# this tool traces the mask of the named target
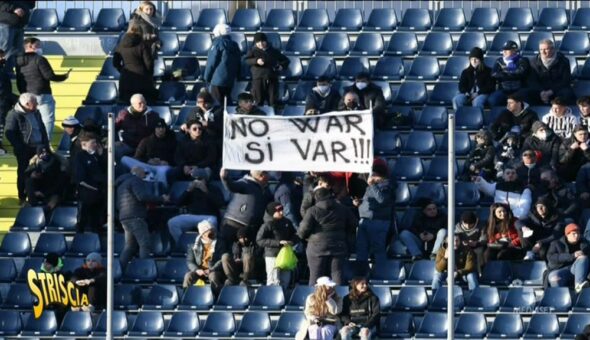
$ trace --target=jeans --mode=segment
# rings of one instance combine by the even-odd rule
[[[169,170],[173,167],[166,165],[151,165],[147,163],[142,162],[132,157],[127,156],[123,156],[120,163],[130,169],[134,167],[140,167],[152,173],[156,182],[162,183],[164,191],[167,191],[168,187],[167,175]]]
[[[311,340],[330,340],[335,338],[338,333],[336,326],[332,325],[328,325],[318,326],[317,324],[313,324],[308,327],[308,338]]]
[[[266,271],[267,281],[266,285],[270,286],[271,285],[280,285],[285,292],[288,287],[291,279],[291,275],[292,271],[286,270],[282,270],[275,267],[276,257],[265,257],[265,267]]]
[[[407,249],[411,256],[423,256],[425,244],[418,236],[408,230],[404,230],[399,235],[400,239]],[[438,231],[436,235],[433,248],[430,254],[436,254],[442,245],[447,234],[447,230],[443,228]]]
[[[433,280],[431,286],[432,290],[436,290],[439,289],[447,278],[447,272],[438,272],[436,269],[433,276]],[[471,272],[466,275],[462,276],[462,280],[467,282],[469,290],[473,290],[479,286],[476,272]]]
[[[559,287],[568,286],[573,277],[575,285],[580,284],[587,280],[587,278],[589,271],[590,261],[587,256],[579,256],[574,262],[571,266],[566,267],[554,270],[549,273],[548,278],[549,283],[551,287]]]
[[[51,140],[53,130],[55,123],[55,108],[56,104],[54,99],[51,94],[42,94],[38,96],[38,109],[42,117],[43,123],[45,126],[49,140]]]
[[[453,103],[453,108],[455,111],[459,108],[457,107],[465,106],[467,102],[468,98],[465,94],[459,94],[454,97],[452,101]],[[488,97],[488,95],[486,94],[480,94],[475,97],[472,101],[471,105],[474,107],[478,107],[482,109],[483,110]]]
[[[23,51],[24,29],[16,27],[11,27],[5,24],[0,24],[0,49],[5,50],[6,67],[9,72],[13,72],[15,61],[16,56],[19,52]]]
[[[383,261],[387,260],[386,248],[387,246],[387,235],[391,221],[383,220],[371,220],[363,218],[360,221],[357,233],[356,248],[357,261],[368,261],[369,257],[369,254],[373,254],[376,261]]]
[[[371,339],[372,335],[377,332],[375,328],[370,329],[365,327],[360,328],[358,327],[343,326],[339,332],[342,340],[352,340],[354,336],[358,336],[362,340],[367,340]]]
[[[217,217],[210,215],[199,215],[183,214],[171,218],[168,222],[168,229],[171,236],[176,244],[177,244],[182,234],[187,231],[192,230],[197,230],[197,224],[204,220],[207,220],[213,224],[217,230]]]
[[[310,272],[309,279],[309,285],[314,286],[318,278],[324,276],[331,277],[334,282],[338,285],[344,284],[342,272],[343,271],[344,255],[330,256],[319,256],[311,251],[310,252],[309,247],[306,251],[308,266]]]
[[[139,249],[139,258],[143,259],[145,258],[149,258],[151,251],[151,242],[149,230],[146,221],[142,218],[133,218],[120,221],[124,230],[125,241],[125,245],[120,257],[122,268],[124,270],[130,260],[137,252]]]

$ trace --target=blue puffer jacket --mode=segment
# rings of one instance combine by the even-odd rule
[[[225,35],[215,39],[208,54],[206,68],[204,74],[205,81],[215,86],[232,87],[239,72],[241,61],[241,53],[238,44],[231,39],[229,35]]]
[[[119,215],[119,220],[123,221],[127,219],[138,218],[146,218],[147,212],[146,203],[155,203],[162,202],[161,198],[152,194],[149,187],[150,183],[144,181],[138,177],[129,173],[121,176],[116,180],[117,191],[116,192],[117,205],[116,205]]]

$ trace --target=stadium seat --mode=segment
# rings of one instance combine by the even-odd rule
[[[412,200],[411,203],[412,206],[416,206],[422,199],[427,198],[433,199],[437,205],[446,204],[446,195],[445,190],[441,182],[430,183],[424,182],[419,184],[411,193]],[[425,264],[421,264],[417,269],[416,275],[420,275],[422,272],[420,271],[424,268]],[[420,279],[412,280],[415,281],[420,281]],[[432,275],[432,272],[427,275]]]
[[[380,306],[380,312],[383,313],[389,311],[392,306],[392,298],[391,291],[389,286],[371,286],[370,289],[373,293],[378,298]]]
[[[278,32],[265,32],[267,39],[268,44],[278,50],[282,51],[282,43],[280,35]]]
[[[159,118],[163,119],[167,125],[171,125],[173,117],[172,118],[172,113],[169,106],[151,106],[152,111],[158,114]]]
[[[31,242],[28,233],[24,232],[10,232],[5,234],[2,240],[0,247],[0,256],[8,256],[25,257],[29,255],[31,251]]]
[[[184,276],[188,271],[187,265],[185,260],[181,258],[172,258],[167,260],[162,271],[159,272],[159,276],[157,281],[161,283],[168,283],[179,284],[183,282]]]
[[[516,287],[509,289],[504,301],[502,303],[500,307],[500,312],[508,312],[531,313],[534,309],[536,300],[533,288],[529,287]]]
[[[444,286],[433,292],[433,296],[428,308],[429,311],[447,311],[448,295],[448,286]],[[462,289],[458,284],[453,290],[453,296],[454,312],[460,312],[464,308],[465,302]]]
[[[214,310],[246,310],[250,302],[249,297],[248,291],[247,287],[243,286],[224,286],[219,294],[218,298],[215,305],[213,307]]]
[[[285,299],[282,287],[277,285],[271,286],[260,286],[257,290],[252,301],[249,307],[249,310],[259,310],[280,311],[285,304]]]
[[[108,57],[110,58],[106,58],[104,62],[100,72],[98,76],[97,75],[97,80],[118,80],[120,76],[119,72],[114,66],[112,57]]]
[[[290,62],[287,68],[283,69],[280,75],[280,79],[287,80],[292,80],[296,81],[300,79],[303,74],[303,66],[301,61],[299,57],[295,56],[288,56]]]
[[[205,8],[200,11],[199,16],[193,27],[193,31],[212,31],[214,27],[218,24],[223,24],[227,23],[226,13],[224,9],[220,8]]]
[[[573,89],[575,94],[577,98],[590,95],[590,82],[586,80],[582,81],[578,81],[574,83]],[[585,74],[586,66],[587,62],[586,62],[583,69],[582,70],[582,74]]]
[[[396,206],[407,206],[410,202],[411,198],[410,194],[411,195],[408,183],[404,182],[399,182],[396,188],[395,196],[395,200]]]
[[[41,336],[50,337],[54,335],[57,330],[58,326],[55,314],[53,310],[44,310],[42,314],[36,319],[34,313],[23,313],[24,326],[21,335],[24,336]]]
[[[455,182],[455,197],[456,205],[460,207],[474,207],[478,205],[480,198],[480,194],[478,189],[474,183],[470,182]]]
[[[439,82],[435,84],[435,85],[428,99],[428,104],[433,105],[440,105],[451,106],[453,97],[459,92],[458,87],[458,82]]]
[[[147,283],[151,283],[156,280],[157,276],[157,270],[156,265],[153,259],[145,259],[133,258],[127,266],[124,274],[122,278],[124,282]]]
[[[159,37],[161,44],[161,46],[157,53],[162,56],[175,56],[178,52],[180,48],[179,40],[177,34],[173,32],[160,32]]]
[[[55,253],[61,256],[66,252],[66,241],[64,235],[60,233],[41,233],[33,251],[32,256],[45,256],[49,253]]]
[[[112,334],[115,336],[124,336],[127,332],[128,324],[126,314],[124,311],[112,311]],[[106,311],[101,313],[92,335],[94,337],[101,336],[105,336],[106,332],[107,324]]]
[[[410,130],[413,125],[413,121],[414,111],[412,107],[398,105],[394,105],[387,108],[387,115],[394,118],[392,122],[387,126],[387,129],[398,130]],[[399,120],[394,117],[398,116],[403,119]]]
[[[448,329],[447,317],[446,313],[433,312],[429,312],[425,314],[423,319],[416,331],[415,338],[446,338]]]
[[[330,23],[328,15],[326,9],[306,9],[302,12],[298,26],[296,28],[297,31],[326,31]]]
[[[273,9],[275,8],[269,10],[267,14],[266,19],[262,28],[263,31],[271,31],[290,32],[294,29],[295,25],[295,15],[293,10],[287,9]]]
[[[547,265],[545,261],[524,261],[520,262],[511,262],[511,270],[513,274],[513,279],[518,281],[522,284],[526,286],[535,286],[543,284],[543,273],[547,270]]]
[[[92,23],[92,16],[89,9],[85,8],[68,8],[65,13],[62,21],[57,30],[67,32],[86,32],[90,30]]]
[[[45,218],[44,213],[42,207],[29,207],[25,206],[25,207],[20,208],[13,225],[10,229],[10,231],[26,231],[30,232],[37,231],[41,231],[45,226]]]
[[[193,18],[191,10],[187,8],[169,8],[166,13],[164,20],[160,28],[161,31],[190,31],[192,27],[193,23]]]
[[[373,143],[374,143],[374,153],[381,155],[394,155],[400,152],[401,141],[399,136],[396,132],[388,131],[375,131]]]
[[[567,29],[568,25],[568,15],[565,8],[556,8],[546,7],[541,9],[540,8],[539,16],[537,22],[534,26],[534,30],[539,31],[563,31]]]
[[[312,33],[302,32],[295,32],[290,35],[283,52],[287,55],[293,55],[310,56],[314,54],[316,49],[316,42],[314,37]]]
[[[590,26],[590,8],[586,7],[582,8],[576,8],[571,24],[569,26],[570,31],[574,30],[578,30],[587,31]]]
[[[436,80],[440,74],[440,70],[438,62],[435,57],[419,56],[414,59],[412,63],[409,71],[406,75],[406,80]]]
[[[486,319],[484,314],[474,313],[464,314],[460,315],[456,324],[454,334],[455,338],[472,338],[483,339],[487,333],[487,326]]]
[[[404,65],[402,59],[399,57],[394,57],[386,56],[378,59],[377,63],[373,69],[371,76],[372,79],[389,81],[396,80],[400,80],[404,75]]]
[[[370,285],[394,285],[401,284],[405,277],[405,270],[402,262],[398,260],[388,260],[383,262],[376,262],[373,266],[370,273],[369,280]]]
[[[188,311],[175,311],[170,320],[163,335],[165,337],[196,337],[200,327],[200,323],[198,315],[196,313]]]
[[[185,87],[182,83],[174,81],[168,81],[161,84],[159,88],[159,97],[158,102],[169,105],[179,105],[185,102],[187,96]]]
[[[101,250],[100,239],[98,234],[92,233],[77,233],[74,237],[70,246],[67,253],[70,255],[83,257],[93,252],[100,252]]]
[[[118,97],[118,93],[116,83],[108,81],[106,82],[93,82],[83,103],[83,104],[88,105],[111,105],[115,103]]]
[[[189,56],[206,56],[211,48],[212,44],[212,41],[209,33],[198,32],[194,33],[191,33],[187,35],[181,50],[179,51],[179,55]]]
[[[178,307],[179,310],[209,310],[213,306],[214,302],[214,297],[211,290],[211,286],[189,286],[185,291]]]
[[[572,297],[570,291],[568,287],[549,287],[544,289],[543,296],[541,300],[537,306],[537,311],[542,313],[546,313],[551,312],[551,313],[560,312],[569,312],[572,306]]]
[[[418,41],[415,34],[411,32],[396,32],[392,34],[390,39],[386,50],[384,55],[410,56],[417,54],[418,50]]]
[[[420,8],[407,8],[404,13],[400,24],[397,30],[408,31],[427,31],[432,27],[430,12],[426,9]]]
[[[519,314],[497,314],[491,327],[490,331],[488,335],[488,339],[517,339],[521,337],[523,332],[523,325],[521,317]]]
[[[162,314],[158,311],[140,311],[137,316],[133,325],[129,332],[129,336],[154,337],[159,337],[163,333],[164,329],[164,320]]]
[[[414,121],[413,127],[416,129],[435,130],[445,130],[448,124],[447,121],[448,116],[447,109],[441,106],[426,106],[420,111],[416,111]]]
[[[483,124],[483,113],[481,108],[469,106],[460,106],[455,113],[456,119],[455,124],[457,129],[462,130],[478,130],[482,128]]]
[[[391,88],[389,82],[385,81],[376,80],[371,83],[381,88],[385,102],[390,103],[392,99],[392,93]]]
[[[523,336],[524,339],[536,338],[555,339],[559,336],[560,332],[560,328],[558,320],[556,314],[534,314],[528,324],[528,326]]]
[[[436,142],[433,134],[429,131],[412,131],[408,136],[401,151],[402,154],[413,155],[431,155],[435,153],[436,147]]]
[[[354,8],[340,8],[336,13],[333,23],[330,25],[329,30],[332,31],[351,31],[356,32],[360,31],[363,25],[363,18],[361,10]]]
[[[43,32],[50,32],[55,31],[59,23],[58,15],[55,9],[45,8],[37,8],[32,11],[29,21],[24,30],[30,31]]]
[[[529,31],[533,28],[534,21],[531,9],[527,7],[523,7],[521,8],[508,8],[505,15],[504,19],[500,27],[500,31]]]
[[[474,289],[466,300],[465,309],[466,312],[495,312],[498,310],[500,303],[500,299],[497,287],[481,287],[481,286]]]
[[[370,13],[366,23],[363,28],[363,31],[382,31],[389,32],[394,31],[397,26],[397,17],[394,8],[373,8]]]
[[[532,32],[527,38],[526,42],[522,51],[523,54],[528,55],[537,55],[539,52],[539,44],[542,40],[546,39],[550,39],[554,42],[554,37],[552,32],[545,32]]]
[[[311,81],[302,81],[298,82],[295,89],[292,93],[290,100],[289,98],[289,103],[292,104],[296,104],[305,105],[306,103],[306,98],[307,96],[315,85],[315,82]]]
[[[74,116],[82,123],[83,123],[89,119],[93,121],[98,125],[103,125],[102,116],[102,112],[98,107],[94,106],[81,106],[77,108]]]
[[[305,107],[300,105],[289,105],[285,106],[281,115],[287,117],[293,117],[304,116]]]
[[[420,82],[403,82],[399,88],[394,98],[393,102],[394,104],[411,105],[415,106],[422,105],[426,103],[427,95],[426,87],[424,83]]]
[[[257,9],[249,9],[241,8],[236,10],[230,25],[234,31],[249,31],[254,32],[259,30],[261,26],[261,20],[260,15]]]
[[[143,303],[141,288],[134,284],[122,284],[114,286],[113,304],[115,309],[124,310],[137,310]]]
[[[571,31],[565,33],[563,37],[559,46],[559,51],[565,55],[570,55],[585,56],[589,53],[590,49],[590,42],[588,36],[586,32]]]
[[[72,273],[77,269],[83,266],[85,262],[85,258],[73,257],[65,257],[63,260],[63,264],[62,271],[67,273],[68,272]]]
[[[379,56],[383,53],[384,47],[383,39],[380,33],[372,33],[364,32],[359,34],[356,41],[355,40],[354,46],[350,52],[350,55],[356,55]]]
[[[178,304],[179,300],[178,293],[175,285],[152,285],[143,303],[143,310],[174,310]]]
[[[590,289],[583,289],[578,295],[575,303],[572,309],[573,312],[577,313],[581,312],[585,313],[590,312]]]
[[[344,80],[354,80],[357,75],[362,72],[365,73],[369,73],[370,68],[369,59],[366,57],[348,57],[344,59],[342,64],[338,73],[338,78]]]
[[[466,28],[467,31],[487,31],[494,32],[499,28],[500,22],[498,11],[496,8],[474,8],[469,22]]]
[[[390,313],[381,318],[380,325],[378,329],[378,334],[379,338],[410,338],[414,330],[414,324],[412,314],[408,313]]]
[[[335,62],[333,58],[327,57],[317,56],[309,60],[309,63],[303,75],[302,79],[307,80],[316,80],[321,77],[326,77],[330,79],[335,78],[337,71]]]
[[[485,52],[487,48],[487,45],[485,35],[481,32],[466,32],[462,33],[455,47],[454,54],[459,55],[469,55],[470,51],[475,47],[479,47],[481,49]]]
[[[22,327],[22,322],[21,317],[18,311],[10,310],[0,310],[0,320],[3,320],[0,323],[0,336],[14,336],[18,335],[21,331]]]
[[[281,314],[278,320],[274,329],[271,334],[271,338],[294,338],[297,332],[303,325],[305,321],[305,315],[301,312],[287,312]]]
[[[434,271],[434,261],[426,260],[421,260],[413,262],[413,263],[408,276],[406,280],[406,285],[429,285],[432,283],[432,279]]]
[[[17,275],[17,271],[13,259],[9,258],[3,259],[5,258],[1,259],[0,260],[0,282],[5,282],[10,283],[16,279]]]
[[[488,55],[496,55],[500,56],[502,54],[502,50],[505,43],[510,40],[516,42],[520,49],[521,45],[521,41],[517,32],[499,32],[494,35],[492,42],[488,51]],[[538,45],[537,48],[538,51]]]
[[[403,156],[398,158],[394,161],[393,165],[390,169],[397,180],[410,181],[420,181],[424,173],[422,161],[420,157],[408,156]]]
[[[466,25],[465,15],[462,8],[441,8],[438,12],[434,25],[433,24],[432,30],[437,31],[463,31]]]
[[[285,307],[285,310],[290,311],[302,311],[305,305],[305,301],[308,295],[312,294],[315,288],[310,286],[304,285],[296,285],[292,291],[289,301]]]
[[[316,52],[316,55],[342,56],[346,56],[348,53],[350,48],[350,44],[349,39],[347,34],[342,32],[329,32],[322,37],[319,42],[319,46]]]
[[[450,55],[453,49],[453,43],[450,34],[445,32],[431,32],[427,34],[419,54],[421,55],[425,55],[446,56]]]
[[[243,315],[239,325],[234,336],[236,338],[246,338],[250,339],[254,337],[262,337],[266,338],[269,334],[271,330],[271,325],[269,316],[266,312],[254,311],[248,311]],[[276,286],[279,288],[281,286]]]
[[[483,272],[479,281],[481,284],[492,285],[501,285],[505,286],[509,284],[512,280],[512,271],[509,263],[505,261],[489,261],[483,269]]]
[[[415,287],[405,286],[400,289],[395,301],[392,306],[392,310],[398,311],[415,312],[421,312],[425,311],[428,305],[428,297],[426,291],[424,287]]]
[[[90,335],[93,326],[91,316],[89,312],[77,311],[68,311],[65,315],[62,322],[58,332],[55,334],[58,336],[83,336],[85,337]]]
[[[226,311],[222,311],[220,312],[213,312],[209,313],[205,322],[202,328],[199,333],[199,337],[230,337],[234,333],[235,329],[235,321],[232,312]]]
[[[74,232],[77,223],[78,207],[60,206],[54,209],[51,216],[50,220],[46,228],[47,231]]]
[[[590,314],[585,313],[581,314],[574,313],[574,314],[569,315],[567,321],[561,334],[559,339],[575,339],[577,334],[583,334],[583,331],[586,325],[590,324]]]
[[[29,288],[27,283],[11,283],[2,305],[2,309],[28,310],[27,311],[32,309],[34,303],[37,303],[37,299],[33,296]]]
[[[121,8],[102,8],[99,12],[95,22],[92,29],[95,32],[118,32],[123,31],[126,24],[125,14]]]
[[[425,169],[423,180],[428,181],[448,181],[448,166],[449,160],[447,156],[436,156],[430,160],[428,165]],[[455,160],[455,179],[458,171],[459,166]]]

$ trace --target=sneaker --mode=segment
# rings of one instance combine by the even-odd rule
[[[583,289],[588,287],[590,286],[590,282],[586,280],[587,281],[583,281],[583,282],[576,285],[575,288],[576,293],[580,293]]]
[[[523,259],[523,260],[528,261],[530,261],[535,260],[535,256],[534,252],[530,251],[528,251],[527,250],[526,255]]]

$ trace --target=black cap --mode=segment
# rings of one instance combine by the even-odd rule
[[[509,40],[505,42],[502,49],[505,50],[518,50],[518,44],[515,42],[511,40]]]
[[[333,195],[331,190],[326,188],[320,188],[316,190],[314,194],[314,197],[317,202],[326,200],[332,197]]]
[[[283,207],[280,203],[276,202],[271,202],[267,205],[266,210],[266,211],[269,215],[273,215],[275,212],[280,210],[284,208]]]
[[[254,35],[254,43],[256,43],[261,41],[268,42],[266,34],[261,32],[259,32]]]
[[[160,118],[161,119],[158,119],[155,125],[156,128],[167,128],[167,125],[164,119]]]
[[[482,49],[478,47],[474,47],[470,52],[469,54],[469,58],[476,58],[480,60],[483,60],[484,58],[484,53]]]

